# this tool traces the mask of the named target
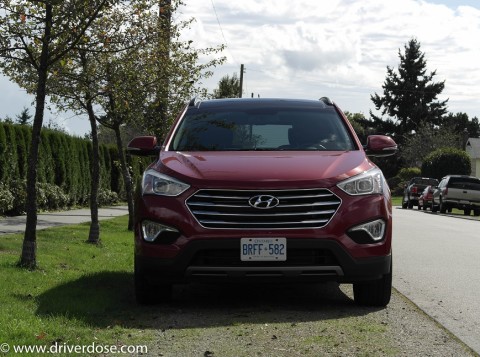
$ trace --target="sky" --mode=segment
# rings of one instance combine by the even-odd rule
[[[184,39],[191,39],[197,48],[226,45],[223,55],[227,57],[226,63],[214,69],[214,75],[203,82],[203,86],[213,92],[222,76],[240,74],[241,63],[245,66],[243,96],[317,99],[324,96],[330,97],[342,110],[369,116],[370,109],[378,115],[370,98],[375,93],[382,94],[388,66],[396,70],[399,64],[399,51],[404,52],[404,46],[414,37],[425,55],[428,73],[436,71],[433,82],[445,81],[445,88],[438,100],[448,99],[448,112],[464,112],[471,118],[480,116],[480,0],[397,0],[393,1],[375,0],[183,0],[186,4],[174,15],[177,20],[195,18],[192,28],[182,34]],[[27,95],[23,90],[0,75],[0,119],[8,115],[14,119],[26,106],[32,115],[34,111],[33,97]],[[88,120],[68,113],[46,112],[45,122],[57,123],[71,133],[80,136],[90,132]]]

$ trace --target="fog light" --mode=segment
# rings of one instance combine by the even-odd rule
[[[383,239],[386,225],[384,220],[380,219],[379,219],[359,225],[350,229],[349,232],[364,232],[368,234],[373,241],[377,242]]]
[[[146,220],[142,222],[142,231],[144,240],[148,242],[152,242],[156,241],[159,236],[165,233],[169,236],[178,236],[179,232],[177,229],[154,222],[152,221]]]

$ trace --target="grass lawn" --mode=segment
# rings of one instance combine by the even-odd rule
[[[393,197],[392,198],[392,206],[401,206],[402,201],[402,197],[400,196],[395,196]]]
[[[133,289],[133,233],[127,230],[127,216],[101,221],[101,245],[94,246],[87,243],[89,224],[53,228],[37,232],[37,257],[39,268],[34,271],[19,269],[16,265],[20,257],[23,235],[0,235],[0,279],[1,283],[0,296],[0,344],[7,343],[12,345],[42,345],[50,346],[55,344],[82,345],[98,344],[122,346],[145,345],[152,339],[152,332],[143,328],[143,322],[137,317],[146,313],[148,309],[137,306],[134,300]],[[67,353],[59,355],[72,355]]]

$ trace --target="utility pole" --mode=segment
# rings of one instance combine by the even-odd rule
[[[240,71],[240,79],[239,98],[242,98],[243,86],[243,80],[244,68],[244,64],[241,64]]]

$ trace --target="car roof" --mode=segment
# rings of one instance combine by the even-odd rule
[[[298,99],[266,98],[227,98],[229,99],[193,100],[189,103],[189,108],[194,107],[201,109],[212,109],[226,107],[232,109],[257,108],[269,108],[273,107],[278,108],[310,108],[325,109],[329,107],[333,107],[335,105],[327,98],[320,100]]]
[[[443,177],[445,178],[449,177],[464,178],[476,178],[475,176],[461,175],[447,175]]]

